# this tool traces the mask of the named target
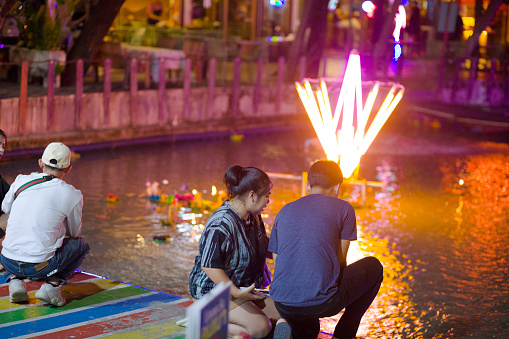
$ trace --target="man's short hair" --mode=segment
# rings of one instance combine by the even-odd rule
[[[328,189],[334,186],[343,182],[343,175],[341,170],[339,166],[336,162],[328,160],[319,160],[312,165],[309,170],[308,175],[308,182],[311,187],[318,186],[323,188]]]
[[[51,170],[59,172],[62,172],[66,170],[66,168],[59,168],[47,165],[43,163],[44,167]]]

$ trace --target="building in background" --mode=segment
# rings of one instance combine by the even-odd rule
[[[201,29],[205,35],[221,35],[225,37],[238,37],[244,40],[253,40],[266,38],[270,36],[286,37],[291,34],[296,32],[299,22],[299,11],[303,0],[274,1],[269,0],[161,0],[163,7],[163,19],[156,24],[161,30],[170,29],[178,30],[185,29]],[[144,26],[147,18],[146,10],[152,0],[126,0],[115,22],[115,28],[127,26]]]

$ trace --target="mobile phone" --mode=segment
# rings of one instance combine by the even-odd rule
[[[262,289],[256,288],[253,290],[255,294],[269,298],[270,298],[270,296],[269,289]]]

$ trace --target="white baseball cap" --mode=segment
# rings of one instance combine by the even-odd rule
[[[53,142],[48,145],[45,149],[42,156],[42,162],[46,165],[55,168],[60,169],[64,169],[70,166],[71,155],[71,151],[67,146],[62,143],[58,142]]]

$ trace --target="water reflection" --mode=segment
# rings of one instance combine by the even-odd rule
[[[382,158],[377,169],[377,179],[385,183],[384,189],[372,193],[371,205],[357,210],[359,229],[359,239],[349,254],[351,262],[366,255],[375,255],[384,265],[384,281],[379,294],[366,314],[359,330],[359,335],[369,338],[489,338],[506,338],[509,334],[507,315],[509,310],[506,302],[509,296],[509,264],[508,228],[509,212],[509,156],[501,154],[440,157],[430,163],[421,158],[413,167],[401,159]],[[321,329],[332,334],[338,316],[323,320]]]
[[[359,207],[360,187],[349,187],[347,197],[357,208],[359,240],[352,243],[349,260],[374,254],[383,264],[385,275],[381,290],[361,324],[359,335],[366,338],[509,338],[508,306],[509,294],[509,229],[509,152],[503,149],[492,154],[479,154],[479,144],[471,154],[437,155],[433,153],[442,146],[434,144],[428,153],[422,143],[413,144],[407,140],[405,145],[406,154],[397,153],[397,143],[383,153],[368,154],[361,160],[361,173],[366,179],[384,182],[384,187],[369,189],[365,207]],[[211,191],[212,184],[222,190],[222,179],[225,169],[233,164],[256,166],[266,171],[299,175],[308,168],[309,157],[305,157],[305,140],[313,136],[311,131],[289,131],[247,136],[240,143],[222,139],[163,145],[142,146],[116,150],[83,152],[65,179],[83,192],[85,198],[83,235],[90,243],[92,250],[85,260],[82,269],[102,276],[189,298],[188,278],[197,250],[199,236],[210,212],[174,208],[145,198],[146,181],[168,182],[160,187],[164,194],[183,194],[183,186],[201,193],[204,200],[214,200]],[[275,216],[283,205],[298,198],[301,193],[301,183],[297,180],[274,179],[271,202],[264,212],[264,219],[270,231]],[[13,162],[0,161],[0,172],[9,183],[19,173],[38,171],[36,158]],[[334,317],[322,320],[322,330],[331,333],[338,319]],[[118,198],[117,202],[107,200],[110,193]],[[461,151],[469,150],[469,143],[462,143]],[[170,217],[174,220],[173,226],[165,225]]]
[[[509,297],[509,249],[507,242],[509,235],[508,223],[509,219],[509,155],[491,154],[466,157],[442,166],[444,188],[455,194],[456,198],[453,203],[454,211],[454,227],[451,227],[449,236],[451,248],[450,257],[441,258],[442,263],[448,266],[452,272],[458,271],[462,274],[448,274],[446,289],[449,293],[450,303],[457,306],[463,312],[452,317],[450,321],[462,326],[456,331],[458,335],[466,335],[470,332],[491,334],[496,337],[503,334],[497,330],[502,324],[505,328],[502,333],[509,334],[507,314],[508,310],[507,301]],[[459,267],[468,267],[467,273]],[[466,325],[462,317],[468,317]],[[463,185],[458,184],[463,179]]]

